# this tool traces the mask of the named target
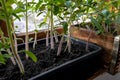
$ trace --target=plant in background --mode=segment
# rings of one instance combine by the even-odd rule
[[[46,38],[46,46],[48,46],[48,38],[50,34],[50,41],[51,49],[54,49],[54,42],[53,38],[55,38],[55,41],[58,42],[58,40],[55,29],[54,28],[54,19],[53,19],[55,15],[54,12],[55,12],[54,9],[55,9],[57,4],[55,3],[60,2],[60,0],[41,0],[41,2],[40,0],[36,6],[36,11],[40,12],[38,13],[38,17],[40,14],[45,14],[45,16],[43,22],[41,22],[40,26],[44,24],[48,24],[48,28]],[[49,31],[50,29],[50,33],[49,35]]]
[[[21,20],[20,17],[21,19],[21,14],[23,18],[25,15],[26,23],[26,33],[25,37],[26,35],[25,40],[25,50],[19,52],[23,52],[26,53],[26,58],[27,60],[29,56],[34,62],[37,62],[37,57],[30,51],[29,50],[29,39],[28,26],[29,25],[28,22],[28,16],[29,16],[33,13],[34,9],[33,7],[35,3],[36,4],[34,1],[34,0],[27,2],[29,1],[19,1],[19,0],[15,2],[17,3],[14,3],[18,6],[14,9],[14,11],[16,15],[15,17],[20,20]],[[37,43],[35,42],[36,40],[36,38],[35,40],[34,42]],[[32,13],[31,14],[31,12],[32,12]]]
[[[31,15],[27,13],[29,12],[33,12],[34,8],[31,7],[34,7],[35,2],[33,1],[35,0],[30,1],[32,2],[28,2],[28,0],[27,0],[25,2],[25,11],[26,25],[26,29],[25,42],[25,49],[26,51],[31,53],[29,50],[29,35],[28,31],[29,33],[28,29],[29,25],[28,27],[28,16]],[[35,31],[35,38],[33,46],[34,49],[35,47],[37,36],[36,29]],[[28,59],[28,55],[26,53],[26,59]],[[35,21],[34,22],[35,24]],[[35,26],[36,28],[36,25]]]
[[[74,21],[74,15],[75,17],[74,12],[75,11],[73,11],[75,7],[75,3],[73,2],[71,1],[73,0],[67,0],[65,1],[66,0],[62,1],[64,2],[63,5],[61,1],[61,5],[58,5],[58,11],[57,9],[58,13],[57,15],[60,20],[60,24],[64,25],[63,26],[64,32],[64,34],[67,34],[67,48],[65,49],[68,49],[69,54],[71,51],[71,47],[70,34],[70,27],[72,24],[73,19]],[[57,56],[59,56],[61,52],[62,45],[63,41],[63,37],[64,38],[62,34],[62,37],[60,41],[60,43],[58,49]]]
[[[84,18],[84,16],[87,16],[91,14],[90,12],[92,12],[92,8],[93,6],[92,5],[96,2],[92,2],[92,0],[87,0],[89,1],[84,0],[80,1],[76,0],[65,0],[64,4],[65,5],[61,7],[61,11],[58,15],[58,16],[60,19],[60,23],[63,25],[64,33],[65,34],[67,35],[67,46],[69,54],[71,51],[71,47],[70,34],[70,28],[73,24],[74,26],[74,21],[77,21],[77,23],[79,23],[78,20],[81,18]],[[88,43],[87,41],[86,47],[86,51],[90,51],[88,49]],[[59,53],[60,50],[58,50],[58,54],[60,54],[60,51]],[[89,42],[89,37],[88,40]],[[89,36],[90,38],[90,35]],[[61,47],[61,44],[60,45]]]
[[[91,18],[90,16],[91,22],[95,28],[96,31],[97,29],[97,34],[109,34],[110,35],[119,34],[120,31],[119,26],[119,22],[120,24],[119,19],[119,15],[120,17],[119,11],[119,7],[120,1],[115,0],[105,1],[100,0],[100,3],[97,3],[97,4],[94,8],[95,11],[94,12],[91,16]]]
[[[34,42],[33,45],[33,49],[35,49],[35,45],[37,44],[37,37],[38,29],[37,31],[36,19],[35,10],[35,6],[34,3],[31,7],[33,15],[34,20],[33,18],[33,20],[35,28],[34,32],[35,32]]]

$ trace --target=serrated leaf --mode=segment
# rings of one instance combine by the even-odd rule
[[[37,58],[32,52],[28,51],[23,51],[35,62],[37,62]]]

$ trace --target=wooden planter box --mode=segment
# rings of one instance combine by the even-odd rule
[[[115,37],[110,35],[98,35],[94,33],[96,32],[92,32],[90,38],[89,42],[95,43],[96,44],[102,47],[103,49],[103,53],[102,51],[103,55],[103,58],[102,56],[103,60],[103,63],[104,67],[108,69],[108,71],[110,71],[112,73],[116,73],[116,67],[118,68],[118,61],[119,57],[118,58],[119,50],[118,52],[119,48],[120,47],[115,48],[116,46],[115,41]],[[83,40],[88,41],[88,37],[90,33],[90,31],[86,29],[81,28],[73,26],[72,25],[70,31],[71,29],[71,36],[75,38],[82,39]],[[118,44],[119,46],[119,41]],[[111,69],[112,66],[112,71]],[[117,72],[118,70],[117,68]]]
[[[46,30],[39,30],[37,34],[37,39],[45,38],[46,36]],[[16,34],[17,38],[22,38],[25,42],[25,33],[18,33],[20,34]],[[29,38],[33,38],[34,40],[35,32],[34,31],[30,31],[29,34]],[[63,28],[59,27],[57,29],[56,27],[56,31],[60,34],[63,33]],[[18,43],[22,43],[22,41],[20,40],[18,40]]]

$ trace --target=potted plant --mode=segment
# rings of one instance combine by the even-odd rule
[[[33,42],[28,42],[25,44],[21,44],[17,46],[16,46],[17,44],[14,45],[13,43],[12,40],[16,40],[16,37],[9,31],[11,30],[14,34],[14,30],[8,25],[11,25],[9,21],[11,21],[10,18],[6,17],[5,18],[7,21],[8,19],[9,24],[7,23],[8,28],[10,28],[8,31],[11,45],[13,44],[13,45],[10,49],[16,49],[15,51],[17,52],[18,50],[21,60],[21,65],[24,66],[21,71],[23,75],[20,73],[17,66],[10,67],[13,65],[8,61],[7,63],[9,64],[3,66],[2,69],[8,67],[11,69],[7,69],[3,72],[5,72],[5,75],[0,77],[3,79],[3,78],[10,79],[39,79],[43,80],[54,79],[77,79],[75,78],[85,79],[89,77],[97,70],[101,67],[101,55],[99,51],[101,51],[101,48],[93,44],[89,43],[88,46],[87,51],[85,50],[86,46],[86,42],[82,41],[77,40],[79,39],[74,39],[70,37],[70,31],[66,30],[67,27],[69,28],[71,24],[72,20],[71,21],[72,17],[67,18],[69,19],[68,23],[64,23],[67,24],[69,24],[69,27],[67,26],[64,26],[64,33],[67,33],[68,31],[68,37],[64,38],[64,36],[62,37],[58,37],[58,39],[61,39],[59,43],[53,44],[54,43],[54,39],[53,35],[54,30],[53,26],[54,26],[53,20],[53,16],[56,15],[53,13],[56,7],[60,9],[61,7],[67,9],[65,8],[70,8],[70,10],[74,10],[74,4],[73,5],[71,9],[70,5],[71,7],[71,3],[75,3],[74,1],[72,2],[72,0],[64,1],[66,0],[42,0],[44,1],[40,1],[37,5],[43,6],[42,2],[43,3],[46,4],[47,9],[49,14],[47,15],[50,20],[50,38],[48,38],[49,34],[46,39],[39,40],[37,41],[37,45],[36,45],[34,50],[33,47],[31,47],[33,44]],[[1,1],[3,10],[6,10],[5,13],[6,13],[5,16],[8,15],[9,11],[8,13],[6,9],[6,5],[4,0]],[[35,54],[34,56],[31,52],[25,51],[20,51],[25,49],[25,45],[28,44],[29,44],[29,50],[33,52]],[[33,59],[36,63],[32,63],[34,62],[28,58],[27,61],[24,52],[26,52],[29,57]],[[69,49],[68,42],[71,42],[71,49]],[[57,50],[61,49],[61,53],[57,54]],[[47,48],[45,42],[49,42],[47,41],[51,41],[47,46]],[[58,45],[59,46],[61,46],[61,42],[63,47],[58,49]],[[27,14],[27,9],[27,8],[25,8],[26,10],[25,10]],[[66,45],[67,43],[68,51],[67,50]],[[26,7],[27,7],[27,0],[26,2]],[[73,72],[76,74],[73,75]],[[15,37],[14,38],[14,39],[11,38]],[[68,41],[65,40],[68,39]],[[18,49],[17,51],[17,47]],[[37,57],[37,59],[35,58]],[[17,59],[19,59],[18,57]],[[78,72],[76,73],[74,72]],[[63,33],[62,34],[63,36]],[[59,44],[60,42],[60,45]],[[35,56],[36,54],[36,57]],[[38,74],[40,75],[37,75]],[[79,74],[81,75],[78,75]],[[35,76],[36,75],[38,76]],[[36,77],[33,77],[34,76]]]

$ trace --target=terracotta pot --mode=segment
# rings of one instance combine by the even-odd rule
[[[103,57],[104,67],[108,68],[111,62],[112,58],[112,54],[111,54],[113,47],[114,37],[110,35],[109,36],[107,35],[98,35],[94,33],[96,32],[92,32],[90,38],[89,42],[91,42],[96,44],[102,47],[103,49]],[[79,39],[87,41],[88,39],[88,37],[90,33],[90,31],[86,29],[80,28],[73,26],[71,28],[71,36]]]

